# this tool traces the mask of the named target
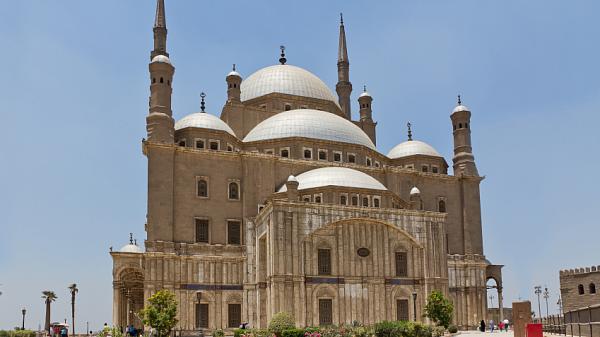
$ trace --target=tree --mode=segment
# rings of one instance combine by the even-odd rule
[[[70,289],[71,297],[72,325],[72,334],[75,334],[75,298],[78,291],[78,289],[75,283],[73,284],[71,284],[68,288]]]
[[[167,337],[178,321],[176,318],[177,312],[177,302],[173,293],[168,290],[160,290],[148,299],[148,305],[140,311],[140,316],[142,319],[143,324],[147,325],[153,328],[156,332],[156,337]]]
[[[46,309],[45,326],[45,330],[48,331],[50,327],[50,319],[51,307],[51,303],[57,299],[57,297],[54,291],[44,290],[46,291],[42,291],[43,296],[41,298],[45,299]]]
[[[425,307],[425,315],[432,320],[439,326],[443,326],[447,329],[451,322],[453,314],[453,306],[452,302],[445,298],[441,292],[437,291],[432,291],[427,299],[427,303]]]
[[[274,334],[278,337],[281,337],[284,330],[292,329],[295,328],[295,322],[293,316],[286,312],[277,312],[272,318],[268,326],[268,330]]]

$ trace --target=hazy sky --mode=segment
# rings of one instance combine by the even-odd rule
[[[306,68],[335,88],[339,11],[345,13],[355,118],[358,110],[355,99],[364,83],[373,96],[374,119],[378,122],[378,149],[383,153],[406,138],[405,123],[412,121],[415,138],[432,144],[451,164],[452,139],[449,115],[459,92],[472,111],[473,148],[480,174],[485,175],[481,191],[486,256],[494,263],[506,265],[503,270],[506,302],[533,297],[533,285],[549,285],[552,305],[557,301],[559,269],[600,264],[598,208],[600,124],[600,2],[596,1],[305,1],[167,1],[168,49],[175,67],[173,106],[176,119],[199,109],[199,92],[207,92],[207,111],[218,116],[226,97],[225,76],[235,62],[244,78],[260,68],[277,63],[279,45],[286,45],[288,63]],[[79,332],[87,320],[94,330],[111,319],[112,297],[110,245],[118,248],[126,243],[129,231],[143,242],[146,207],[146,160],[141,151],[149,94],[147,65],[152,44],[152,25],[156,1],[4,0],[0,12],[0,41],[4,58],[0,83],[0,292],[0,328],[19,326],[22,306],[28,309],[26,327],[35,328],[45,320],[41,290],[54,290],[59,298],[53,305],[52,320],[69,318],[68,284],[76,282],[80,289],[77,300]]]

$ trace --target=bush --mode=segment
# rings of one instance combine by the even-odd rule
[[[441,326],[436,326],[432,328],[432,336],[435,337],[441,337],[443,336],[445,332],[445,328]]]
[[[272,337],[272,335],[268,330],[264,329],[235,329],[234,332],[234,336],[245,337]]]
[[[289,313],[285,312],[279,312],[274,315],[269,323],[268,330],[274,334],[278,337],[283,337],[281,333],[285,330],[295,329],[295,322],[293,317]]]
[[[282,336],[280,337],[303,337],[305,336],[305,332],[304,329],[299,329],[296,328],[292,329],[287,329],[282,331]]]
[[[28,330],[20,330],[20,327],[19,330],[0,330],[0,337],[35,337],[36,333],[34,331]]]
[[[432,291],[427,299],[427,303],[425,307],[425,312],[426,316],[432,320],[438,325],[448,328],[451,322],[453,314],[453,306],[452,302],[445,298],[441,292],[437,291]]]
[[[453,333],[457,333],[458,331],[458,327],[455,325],[450,325],[448,328],[448,332]]]
[[[214,330],[212,334],[212,337],[224,337],[225,335],[224,331],[221,329],[216,329],[218,330]]]
[[[376,337],[432,337],[432,331],[431,327],[420,323],[411,322],[407,321],[382,321],[382,322],[375,324],[373,328],[373,332]]]
[[[238,328],[233,330],[234,336],[235,337],[241,337],[241,335],[246,333],[247,331],[246,329],[242,329]]]

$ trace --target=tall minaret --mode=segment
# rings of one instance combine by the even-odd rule
[[[451,114],[451,118],[453,126],[454,146],[454,152],[453,163],[454,175],[458,176],[459,175],[478,176],[478,172],[476,167],[471,144],[471,135],[470,120],[471,114],[470,109],[462,104],[460,95],[458,95],[458,101],[456,107]]]
[[[172,82],[175,69],[171,63],[166,50],[166,43],[167,33],[164,0],[157,0],[155,23],[153,28],[154,36],[154,47],[151,53],[151,61],[149,65],[150,83],[149,113],[146,119],[147,139],[144,143],[143,149],[148,161],[148,179],[147,220],[146,229],[147,233],[146,248],[151,251],[155,249],[154,242],[160,241],[165,242],[172,242],[174,238],[173,213],[174,205],[174,158],[177,148],[174,143],[174,124],[171,107]]]
[[[342,14],[340,12],[340,31],[339,35],[338,58],[337,64],[338,72],[338,82],[336,85],[336,91],[338,95],[340,106],[347,119],[351,120],[351,110],[350,97],[352,90],[352,85],[349,79],[349,62],[347,49],[345,32]]]
[[[164,0],[157,0],[157,7],[154,28],[154,48],[151,53],[151,61],[149,65],[150,79],[151,83],[150,88],[149,114],[146,119],[147,123],[147,139],[153,142],[170,143],[174,143],[174,123],[171,109],[172,81],[175,69],[171,63],[166,50],[166,42],[167,32],[165,14]]]
[[[151,54],[151,60],[157,55],[163,55],[168,57],[169,55],[166,50],[167,31],[166,22],[164,0],[157,0],[157,6],[156,10],[155,21],[153,29],[154,37],[154,48]]]

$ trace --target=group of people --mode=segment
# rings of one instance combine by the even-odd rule
[[[497,326],[499,331],[503,331],[508,332],[509,327],[510,323],[508,319],[504,319],[504,320],[499,322]],[[496,327],[494,320],[490,320],[488,326],[490,333],[493,333]],[[481,320],[480,324],[479,329],[482,333],[486,331],[486,324],[484,320]]]

